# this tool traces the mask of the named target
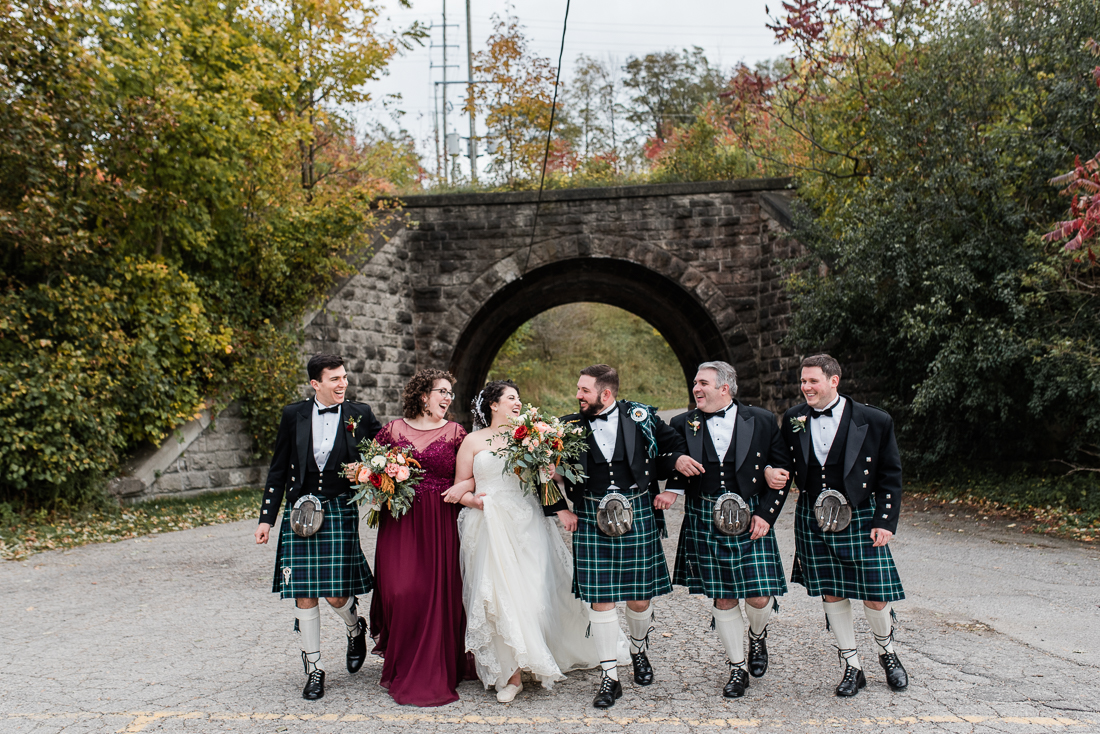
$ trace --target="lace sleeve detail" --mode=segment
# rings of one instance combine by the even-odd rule
[[[452,443],[457,454],[458,449],[467,435],[467,431],[458,423],[452,423],[453,428],[452,431]]]
[[[383,427],[375,437],[375,439],[379,444],[386,445],[392,445],[394,440],[393,437],[392,427],[395,421],[391,421],[383,426]]]

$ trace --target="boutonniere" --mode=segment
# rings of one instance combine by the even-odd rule
[[[790,424],[793,432],[796,433],[806,430],[806,423],[808,416],[799,416],[790,418]]]
[[[691,428],[693,432],[693,435],[697,435],[698,432],[701,426],[701,422],[698,419],[688,422],[688,424]]]
[[[354,434],[356,432],[361,421],[361,417],[349,417],[345,426],[347,431]]]

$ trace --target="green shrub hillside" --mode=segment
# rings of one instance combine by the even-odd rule
[[[93,498],[125,453],[144,441],[159,442],[203,408],[240,397],[259,449],[268,448],[281,404],[291,397],[300,372],[294,329],[302,313],[347,269],[349,254],[365,252],[381,215],[369,202],[409,180],[418,168],[408,140],[384,136],[368,142],[355,137],[352,121],[337,111],[368,100],[363,85],[383,72],[388,60],[421,32],[382,36],[374,26],[378,10],[367,1],[307,4],[192,1],[183,4],[60,0],[0,3],[0,504],[18,508],[78,506]]]
[[[489,379],[512,379],[518,384],[522,400],[558,416],[577,411],[576,384],[580,370],[593,364],[605,363],[615,367],[620,375],[620,398],[637,401],[664,409],[686,408],[690,397],[679,361],[663,337],[644,320],[624,310],[608,305],[592,303],[576,303],[550,309],[523,325],[508,341],[497,356],[491,369]]]

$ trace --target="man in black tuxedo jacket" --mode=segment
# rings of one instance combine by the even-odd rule
[[[320,611],[317,599],[324,596],[346,625],[348,644],[346,662],[349,673],[357,672],[366,660],[366,621],[357,615],[357,595],[368,593],[373,587],[373,577],[360,545],[358,507],[348,505],[352,485],[342,471],[342,465],[358,461],[358,441],[373,438],[382,427],[368,405],[344,400],[348,381],[341,357],[321,353],[310,359],[306,369],[316,397],[284,407],[265,487],[255,539],[258,544],[266,544],[285,494],[286,504],[280,531],[272,591],[296,600],[296,628],[299,633],[307,681],[302,696],[310,701],[323,697],[325,672],[320,668]],[[324,515],[319,531],[307,537],[298,536],[291,528],[289,516],[296,502],[308,495],[319,498]]]
[[[676,454],[662,459],[663,469],[675,468],[665,490],[687,494],[684,519],[679,538],[673,583],[713,599],[714,626],[728,656],[730,676],[722,691],[727,698],[742,698],[749,684],[749,676],[762,677],[768,668],[767,625],[776,606],[775,598],[788,591],[774,527],[789,492],[781,479],[773,489],[765,484],[766,467],[785,471],[791,461],[773,413],[735,400],[737,385],[735,368],[723,361],[701,363],[692,385],[697,408],[674,417],[669,423],[686,444],[686,456]],[[738,494],[751,511],[751,524],[743,534],[730,536],[714,528],[715,502],[726,493]],[[745,613],[749,622],[749,654],[746,662],[741,599],[746,600]]]
[[[641,686],[653,683],[653,671],[646,653],[652,616],[651,599],[672,591],[661,539],[664,532],[663,512],[677,499],[675,494],[658,491],[657,462],[659,455],[684,450],[676,433],[657,416],[655,407],[617,399],[619,381],[616,370],[607,365],[592,365],[579,374],[577,398],[581,412],[563,417],[565,422],[579,422],[588,432],[588,450],[578,458],[586,478],[577,484],[566,482],[566,491],[578,519],[573,535],[574,565],[573,591],[577,597],[590,604],[590,632],[603,669],[601,684],[592,704],[598,708],[610,708],[623,694],[616,667],[619,632],[616,602],[626,602],[626,614],[635,682]],[[613,492],[625,497],[634,515],[630,531],[612,538],[598,527],[597,516],[600,501]],[[564,500],[545,509],[546,515],[566,508]]]
[[[892,602],[906,598],[887,544],[896,532],[902,499],[902,469],[891,417],[881,410],[837,393],[842,370],[837,360],[823,353],[802,360],[801,389],[807,403],[786,410],[782,423],[783,436],[793,457],[795,482],[800,489],[795,518],[796,554],[791,582],[803,584],[811,596],[822,596],[830,629],[836,637],[844,673],[835,693],[839,696],[855,696],[867,683],[857,654],[850,598],[862,599],[888,685],[894,690],[905,690],[909,679],[893,648]],[[851,506],[851,523],[840,532],[827,532],[820,527],[814,512],[815,501],[828,489],[839,491]]]

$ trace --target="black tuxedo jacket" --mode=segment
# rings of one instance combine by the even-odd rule
[[[264,491],[259,522],[273,525],[280,508],[284,494],[288,503],[296,502],[301,495],[309,458],[308,454],[312,433],[312,416],[314,400],[310,399],[286,406],[283,410]],[[356,448],[361,439],[373,439],[383,427],[367,404],[346,400],[341,404],[340,425],[333,451],[338,454],[346,452],[352,456],[357,456]],[[347,427],[350,419],[356,419],[358,425],[354,432],[348,431]]]
[[[891,417],[883,410],[854,401],[851,397],[844,395],[846,402],[835,442],[843,442],[843,463],[844,491],[854,509],[864,505],[873,493],[875,498],[876,510],[872,527],[885,529],[896,534],[902,498],[902,474],[900,457]],[[781,426],[782,434],[793,457],[795,469],[791,479],[801,488],[811,486],[808,470],[811,449],[809,418],[804,430],[794,433],[792,419],[811,415],[812,409],[803,403],[786,411]]]
[[[628,401],[618,401],[619,421],[624,442],[624,455],[629,463],[634,482],[640,490],[656,494],[658,489],[657,479],[665,478],[665,474],[658,476],[658,458],[674,451],[684,452],[681,437],[657,415],[655,409],[647,407],[652,417],[658,457],[649,456],[646,447],[646,439],[640,427],[630,416],[630,407]],[[579,504],[588,488],[585,481],[575,484],[567,481],[565,494],[574,505]],[[561,417],[562,422],[576,422],[587,430],[590,424],[579,412]],[[582,471],[587,475],[590,458],[587,450],[578,458]],[[546,515],[568,508],[564,500],[545,508]]]
[[[736,489],[745,501],[756,495],[761,495],[760,503],[754,513],[770,525],[778,518],[788,495],[788,490],[771,490],[764,479],[764,468],[769,465],[776,468],[790,469],[791,459],[774,414],[766,410],[735,401],[737,408],[733,443]],[[705,442],[710,440],[704,413],[696,409],[672,418],[670,424],[686,444],[686,454],[700,463],[705,463]],[[681,454],[677,453],[661,459],[662,472],[671,475],[665,489],[680,489],[690,496],[701,494],[701,476],[687,478],[674,470],[675,461]],[[690,425],[694,420],[699,422],[699,430],[694,432]]]

